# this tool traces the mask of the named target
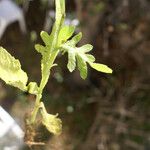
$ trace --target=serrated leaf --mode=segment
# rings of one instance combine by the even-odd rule
[[[95,63],[89,63],[92,68],[98,71],[106,73],[112,73],[113,72],[112,69],[107,66],[103,64]]]
[[[8,84],[18,88],[24,91],[28,90],[27,89],[26,85],[28,80],[27,74],[21,69],[21,66],[19,60],[16,59],[7,52],[4,48],[0,47],[0,78],[6,82]]]
[[[93,48],[94,47],[90,44],[85,44],[87,45],[84,45],[79,48],[80,52],[85,53],[90,52]]]
[[[83,59],[82,58],[80,55],[75,56],[77,57],[77,63],[79,72],[80,70],[80,75],[82,79],[86,79],[87,77],[87,65],[85,60]]]
[[[60,31],[59,33],[58,40],[58,47],[63,43],[65,43],[73,34],[75,30],[75,27],[73,26],[63,26]]]
[[[61,134],[62,130],[62,123],[61,119],[57,118],[58,115],[57,114],[55,115],[48,114],[45,108],[43,103],[41,101],[41,106],[39,107],[41,107],[40,111],[41,109],[42,120],[42,124],[46,127],[48,131],[56,135],[57,135]]]
[[[68,53],[68,62],[67,67],[71,73],[75,68],[76,66],[76,64],[75,51],[74,53],[71,49]]]
[[[41,31],[40,35],[42,39],[45,44],[46,45],[50,46],[51,44],[51,37],[47,32],[43,31]]]
[[[91,62],[91,63],[95,62],[95,57],[94,56],[90,54],[86,54],[85,56],[87,57],[87,62]]]

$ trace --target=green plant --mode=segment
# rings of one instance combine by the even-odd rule
[[[55,66],[58,66],[54,62],[59,53],[68,53],[68,62],[67,67],[69,70],[71,72],[75,70],[77,63],[77,67],[80,72],[81,78],[86,79],[87,75],[87,63],[93,68],[99,71],[107,73],[112,73],[112,70],[108,67],[106,65],[95,63],[95,57],[89,53],[93,48],[93,46],[89,44],[84,45],[80,47],[75,46],[81,40],[82,34],[80,33],[74,36],[73,35],[75,28],[74,26],[64,26],[65,12],[65,0],[56,0],[56,13],[55,22],[50,35],[46,32],[42,31],[40,35],[45,45],[35,44],[35,48],[42,56],[41,65],[41,69],[42,77],[39,87],[36,82],[30,82],[27,84],[28,80],[28,76],[21,68],[20,62],[8,53],[4,48],[0,47],[0,78],[8,84],[18,88],[23,91],[29,92],[30,93],[36,95],[36,99],[33,111],[27,120],[28,125],[34,125],[36,121],[36,117],[38,113],[38,111],[41,116],[42,124],[52,133],[56,134],[60,134],[62,129],[62,124],[60,119],[55,115],[48,114],[46,110],[43,102],[41,101],[42,97],[43,90],[47,83],[49,78],[51,69]]]

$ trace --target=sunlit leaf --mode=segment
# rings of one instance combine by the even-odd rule
[[[68,62],[67,66],[70,72],[71,72],[75,69],[76,65],[76,60],[74,51],[71,51],[71,49],[68,53]]]
[[[79,52],[86,53],[92,50],[93,48],[94,47],[90,44],[86,44],[86,45],[81,46],[79,50],[81,51]]]
[[[112,73],[113,72],[112,69],[107,66],[103,64],[95,63],[89,63],[91,67],[98,71],[106,73]]]
[[[69,42],[68,40],[68,45],[76,47],[74,46],[80,41],[82,37],[82,33],[81,32],[79,33],[73,37]]]
[[[75,56],[77,57],[78,70],[80,71],[80,75],[82,79],[86,79],[87,77],[87,65],[85,61],[84,61],[80,55]]]
[[[86,54],[85,56],[87,57],[89,63],[90,62],[92,63],[95,62],[95,57],[94,56],[90,54]]]
[[[40,35],[42,39],[46,46],[47,45],[51,45],[51,39],[50,35],[46,32],[45,31],[41,31]]]
[[[37,94],[39,89],[38,90],[38,86],[36,82],[30,82],[28,85],[28,92],[31,94],[35,94],[36,95]]]
[[[7,52],[4,48],[0,47],[0,78],[6,82],[8,84],[18,88],[24,91],[28,90],[27,89],[26,85],[28,80],[27,74],[21,69],[21,66],[19,60],[16,59]]]
[[[41,103],[41,107],[40,111],[41,109],[42,120],[42,124],[46,127],[48,131],[56,135],[59,135],[62,131],[62,121],[58,118],[57,117],[58,115],[57,114],[55,115],[48,114],[45,108],[43,103]]]
[[[47,49],[47,48],[39,44],[35,44],[35,48],[37,51],[38,52],[42,54],[43,55],[46,53]]]
[[[65,43],[73,34],[75,30],[75,27],[73,26],[63,26],[60,31],[59,33],[58,40],[58,46],[59,46],[63,43]]]

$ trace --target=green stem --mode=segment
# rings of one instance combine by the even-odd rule
[[[46,82],[45,80],[41,80],[39,91],[37,95],[36,94],[36,99],[33,111],[32,111],[30,120],[29,121],[30,124],[34,124],[35,122],[36,117],[39,109],[42,96],[42,93],[45,86]],[[50,66],[50,70],[51,69],[54,62],[58,54],[59,50],[58,50],[54,52],[53,53],[50,58],[51,62],[50,63],[51,68]]]
[[[42,72],[42,81],[41,79],[39,90],[37,95],[36,96],[36,100],[34,108],[31,114],[31,119],[30,117],[29,123],[34,124],[40,105],[40,103],[42,96],[43,90],[45,86],[48,81],[50,75],[50,71],[53,66],[55,60],[59,52],[59,50],[57,48],[57,43],[59,32],[64,21],[65,13],[65,0],[55,0],[56,10],[56,18],[55,23],[53,27],[52,32],[53,37],[51,46],[49,50],[47,62],[49,62],[47,66],[46,64],[46,68],[44,68],[44,73]],[[43,75],[44,74],[44,77]]]
[[[49,60],[50,60],[49,64],[48,64],[46,69],[44,70],[46,71],[50,74],[46,77],[44,77],[46,76],[42,77],[42,79],[40,83],[39,92],[42,96],[43,90],[47,82],[50,75],[51,67],[52,69],[55,60],[59,52],[59,50],[55,50],[50,56]],[[43,73],[46,74],[48,73]]]
[[[34,124],[38,111],[40,106],[40,102],[42,95],[41,94],[37,94],[36,96],[36,100],[33,111],[32,111],[30,120],[29,121],[30,124]]]

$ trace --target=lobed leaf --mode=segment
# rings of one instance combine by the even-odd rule
[[[50,35],[44,31],[40,32],[42,33],[40,34],[42,39],[45,44],[45,47],[39,45],[39,44],[35,46],[36,50],[42,54],[41,67],[42,78],[40,83],[40,87],[39,88],[41,92],[42,92],[44,88],[48,81],[50,73],[50,70],[53,66],[53,64],[59,52],[58,42],[59,34],[64,22],[65,12],[65,0],[56,0],[55,2],[56,10],[56,14],[54,26],[53,25],[52,31]],[[66,35],[65,38],[68,36],[70,35]],[[61,39],[60,42],[62,42]]]
[[[62,121],[58,118],[57,117],[58,115],[57,114],[55,115],[48,114],[45,108],[43,103],[41,101],[41,107],[40,111],[41,109],[42,120],[42,124],[46,127],[48,131],[56,135],[57,135],[61,134],[62,130]]]

